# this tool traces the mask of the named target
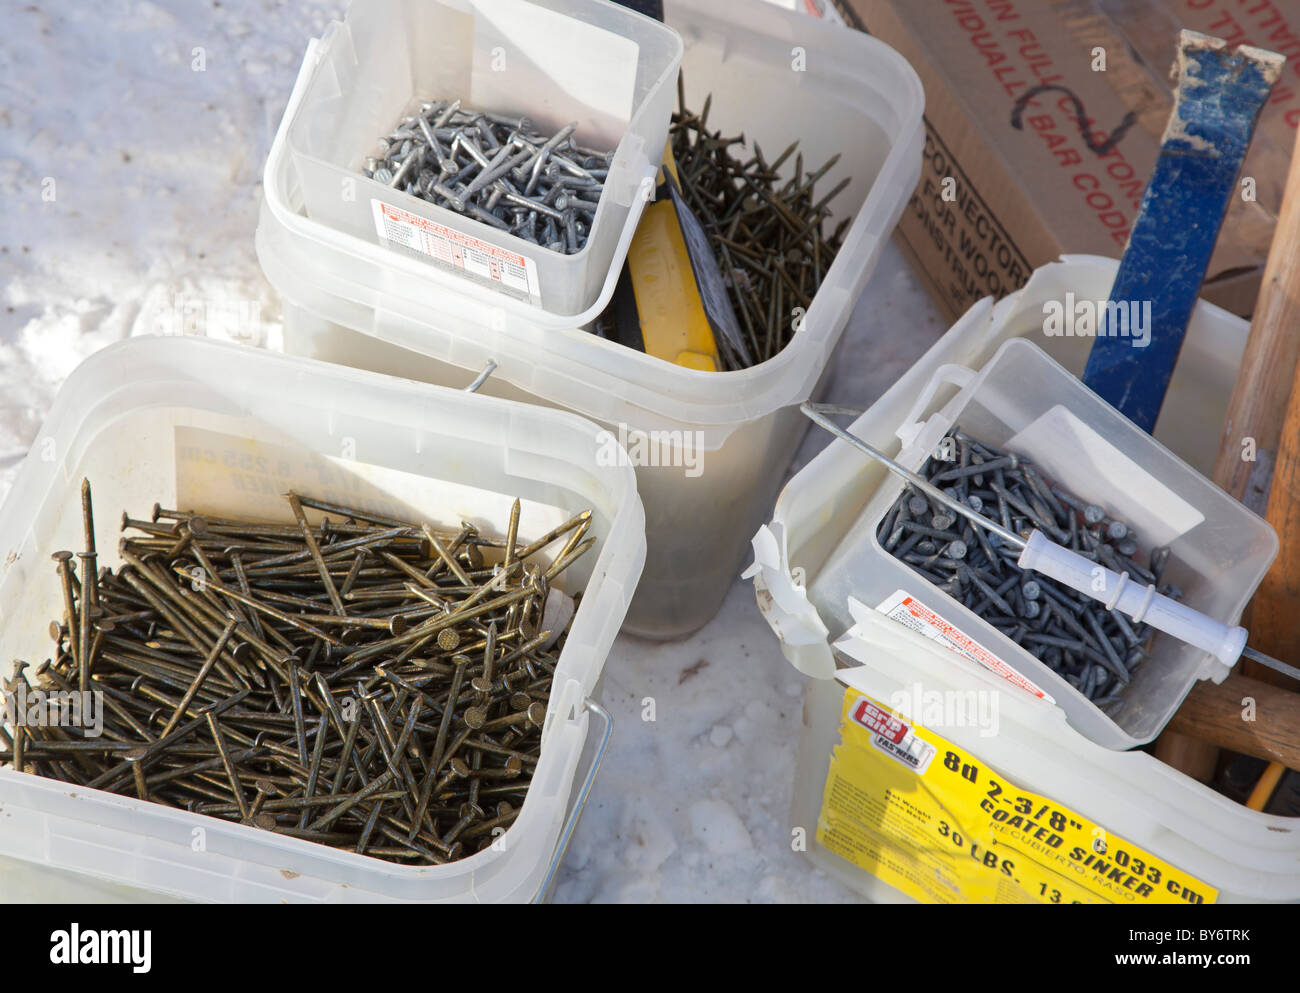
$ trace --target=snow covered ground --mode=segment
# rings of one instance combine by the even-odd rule
[[[87,354],[128,335],[183,331],[273,348],[280,347],[279,306],[258,265],[253,246],[262,165],[308,41],[342,13],[342,0],[172,0],[108,0],[94,5],[4,5],[0,10],[0,494],[4,495],[62,380]],[[737,580],[717,618],[687,641],[662,645],[620,636],[607,667],[604,701],[616,720],[616,734],[555,891],[556,901],[835,901],[854,897],[791,850],[787,818],[804,679],[788,666],[755,606],[752,587]],[[943,330],[942,322],[897,249],[890,245],[846,333],[831,395],[842,403],[865,404],[880,394]],[[38,874],[0,872],[0,887],[11,900],[42,884]],[[826,444],[823,436],[808,436],[793,469]],[[641,721],[641,699],[656,698],[656,721]],[[75,898],[75,886],[53,892]]]

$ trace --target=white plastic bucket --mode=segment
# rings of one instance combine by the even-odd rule
[[[1219,900],[1300,900],[1300,831],[1293,820],[1248,810],[1141,751],[1117,751],[1091,740],[1068,723],[1065,710],[1009,686],[1002,678],[880,615],[858,632],[864,650],[845,677],[875,700],[887,703],[919,686],[942,693],[996,692],[1001,703],[1000,733],[986,738],[977,727],[945,727],[941,734],[983,761],[1007,782],[1054,799],[1219,889]],[[902,893],[815,841],[832,751],[838,741],[845,687],[836,679],[832,644],[854,624],[842,588],[822,583],[825,568],[862,524],[865,509],[892,477],[848,445],[832,443],[790,481],[778,500],[771,523],[756,535],[753,574],[759,605],[792,665],[815,678],[808,685],[794,792],[793,823],[809,829],[809,855],[823,868],[874,900],[903,900]],[[896,432],[939,369],[947,364],[980,369],[1006,341],[1028,337],[1077,376],[1082,371],[1092,339],[1043,336],[1043,305],[1070,292],[1079,300],[1106,300],[1117,268],[1116,262],[1092,257],[1070,257],[1037,270],[1022,292],[998,302],[977,303],[850,430],[885,451],[898,450]],[[1195,309],[1154,437],[1197,470],[1209,473],[1248,330],[1247,323],[1203,301]],[[926,407],[927,415],[954,393],[950,387]],[[1219,619],[1235,621],[1240,604]]]
[[[941,366],[895,433],[903,444],[897,460],[916,471],[954,425],[983,442],[1032,458],[1037,468],[1078,497],[1130,525],[1139,542],[1139,559],[1161,545],[1171,551],[1163,579],[1181,587],[1186,604],[1221,622],[1235,623],[1276,555],[1277,539],[1268,524],[1216,487],[1099,398],[1026,337],[1006,340],[980,370],[954,365]],[[846,603],[850,595],[874,608],[903,590],[1022,674],[1063,708],[1072,726],[1094,742],[1119,750],[1148,743],[1160,732],[1198,679],[1223,680],[1229,671],[1214,656],[1164,634],[1153,639],[1151,657],[1140,665],[1116,706],[1101,711],[1064,678],[954,598],[945,593],[881,547],[877,527],[906,485],[893,476],[881,483],[857,523],[828,560],[808,592],[814,601]],[[949,402],[938,405],[936,395],[948,382],[966,382]]]
[[[510,293],[526,304],[569,319],[595,305],[611,268],[619,268],[627,247],[626,229],[634,228],[664,152],[682,42],[668,27],[606,0],[370,0],[352,5],[344,22],[329,25],[304,71],[303,92],[287,125],[286,144],[308,216],[379,245],[396,236],[408,236],[417,261],[461,282],[459,290],[493,307],[501,293]],[[421,100],[461,100],[466,109],[527,117],[546,134],[577,122],[574,140],[587,147],[616,151],[585,246],[572,256],[552,251],[361,175],[363,161]],[[381,237],[375,211],[390,207]],[[458,253],[482,258],[482,275]],[[508,267],[515,278],[501,278],[501,268]]]
[[[773,359],[747,370],[714,374],[675,366],[578,329],[596,311],[557,327],[538,311],[501,296],[488,308],[428,267],[303,216],[281,129],[267,162],[257,248],[262,268],[285,302],[285,347],[294,353],[442,384],[459,383],[492,358],[500,364],[484,391],[576,411],[598,422],[623,440],[643,431],[667,457],[637,465],[638,487],[647,512],[648,560],[625,626],[632,633],[661,638],[683,636],[712,618],[743,559],[747,540],[766,515],[807,423],[791,406],[816,392],[845,324],[920,174],[922,91],[916,75],[901,56],[874,38],[748,0],[684,0],[666,4],[666,21],[682,35],[688,104],[696,108],[712,93],[709,123],[777,152],[798,137],[806,163],[820,163],[838,152],[843,156],[824,182],[853,179],[836,200],[837,216],[854,216],[844,244],[791,343]],[[286,118],[300,95],[302,76]]]
[[[630,468],[595,466],[590,454],[598,428],[572,415],[197,339],[144,337],[113,345],[87,359],[64,383],[0,515],[0,657],[37,662],[49,643],[46,626],[64,610],[50,554],[81,543],[79,481],[88,477],[93,485],[100,564],[116,566],[118,510],[139,516],[157,501],[213,514],[281,520],[284,492],[291,488],[390,514],[454,526],[462,519],[502,535],[516,495],[533,538],[580,510],[591,508],[598,555],[575,564],[567,588],[584,591],[556,670],[536,777],[502,846],[444,866],[407,867],[172,808],[0,768],[0,855],[155,893],[202,901],[526,901],[538,897],[559,844],[588,730],[587,701],[600,676],[644,559],[643,517]]]

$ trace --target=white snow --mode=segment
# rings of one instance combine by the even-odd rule
[[[5,493],[61,382],[85,355],[125,336],[179,331],[280,348],[279,304],[258,268],[253,247],[262,164],[307,42],[342,12],[342,2],[234,0],[106,1],[91,5],[6,5],[0,9],[0,197],[0,497]],[[607,665],[602,699],[615,718],[615,736],[554,892],[556,901],[842,901],[854,896],[792,850],[788,811],[801,712],[802,679],[789,667],[756,608],[752,588],[737,579],[716,619],[689,640],[664,645],[620,636]],[[892,244],[846,330],[831,394],[840,403],[864,404],[880,394],[940,333],[943,322]],[[0,871],[0,892],[15,899],[27,892],[86,898],[72,880],[47,890],[49,873]],[[815,433],[805,440],[796,467],[825,446]],[[111,899],[115,891],[94,883],[94,899]],[[654,720],[647,720],[646,698],[654,700]]]

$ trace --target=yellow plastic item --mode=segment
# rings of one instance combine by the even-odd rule
[[[1252,791],[1246,805],[1249,809],[1262,812],[1268,804],[1286,769],[1281,763],[1270,763]]]
[[[670,197],[664,196],[645,208],[628,253],[628,264],[646,353],[688,368],[716,371],[721,367],[715,339],[704,309],[675,208]],[[669,146],[665,152],[663,169],[677,179],[676,166]]]

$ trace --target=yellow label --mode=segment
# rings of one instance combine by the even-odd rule
[[[1015,786],[974,756],[931,731],[911,725],[868,696],[849,689],[845,694],[840,744],[833,750],[816,837],[824,847],[923,903],[1214,903],[1219,891],[1055,801]]]

